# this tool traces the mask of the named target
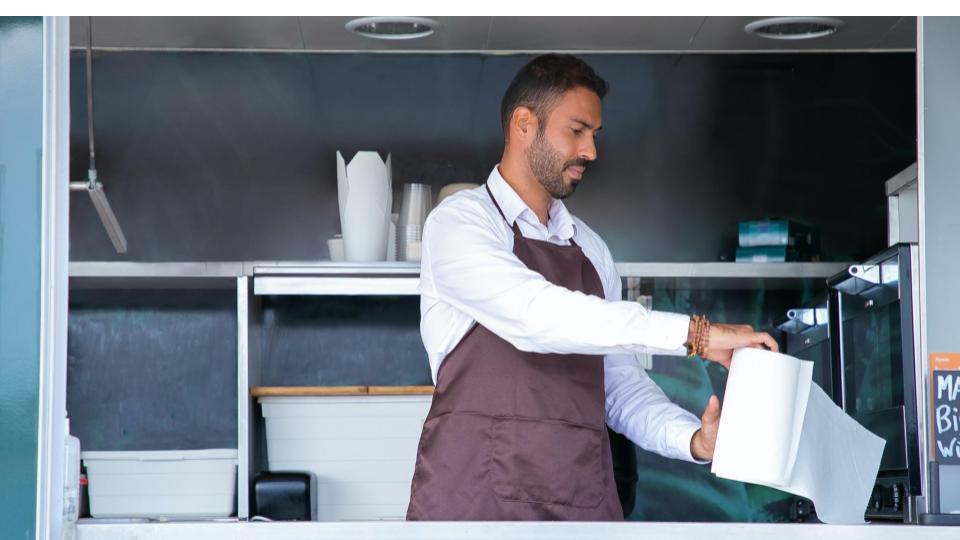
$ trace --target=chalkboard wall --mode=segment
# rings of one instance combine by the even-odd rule
[[[68,333],[67,408],[72,432],[80,438],[83,450],[179,450],[213,448],[237,448],[237,343],[236,296],[233,291],[157,290],[83,290],[71,292]]]
[[[77,193],[71,207],[71,256],[73,260],[175,261],[180,260],[326,259],[325,239],[340,231],[336,199],[335,151],[372,150],[393,154],[395,184],[418,181],[438,187],[454,181],[482,182],[500,157],[502,141],[498,118],[499,102],[510,79],[531,56],[118,52],[96,52],[93,61],[98,170],[130,245],[127,255],[115,255],[90,203]],[[618,261],[709,261],[733,256],[737,220],[780,215],[807,221],[822,229],[825,258],[836,260],[860,259],[885,246],[885,200],[883,181],[915,160],[915,62],[913,54],[814,54],[740,55],[587,55],[583,56],[610,83],[598,158],[569,206],[605,238]],[[82,181],[88,167],[83,55],[76,51],[72,59],[71,178]]]
[[[262,311],[261,360],[261,381],[264,386],[416,385],[432,385],[430,369],[419,331],[419,297],[312,297],[278,296],[265,298]]]

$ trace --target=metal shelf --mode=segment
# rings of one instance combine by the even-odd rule
[[[420,267],[419,263],[399,262],[370,263],[366,264],[321,262],[311,263],[259,262],[248,265],[248,274],[253,276],[254,295],[398,295],[407,296],[419,294],[418,288]]]
[[[419,277],[339,276],[304,276],[288,275],[286,276],[259,276],[254,279],[254,294],[259,295],[395,295],[409,296],[418,294]]]
[[[101,288],[105,289],[142,288],[232,288],[236,286],[236,277],[244,275],[244,262],[142,262],[110,261],[108,262],[70,262],[69,268],[70,288],[78,289]]]
[[[738,279],[761,279],[782,278],[793,279],[826,278],[846,269],[852,263],[832,262],[792,262],[778,263],[716,262],[674,263],[648,262],[633,263],[626,262],[615,264],[621,277],[664,278],[715,278]]]
[[[254,292],[261,295],[416,295],[419,275],[419,265],[415,263],[372,263],[364,265],[345,263],[254,263],[251,274],[254,278]],[[617,269],[622,277],[639,277],[645,279],[689,279],[693,288],[740,288],[764,285],[770,288],[792,288],[800,286],[803,280],[823,280],[847,268],[848,263],[653,263],[617,263]]]
[[[245,274],[252,276],[310,275],[319,276],[418,276],[420,271],[420,262],[383,262],[361,263],[320,261],[312,262],[282,261],[253,261],[244,263]]]
[[[71,288],[229,288],[235,286],[235,279],[240,276],[253,277],[255,295],[417,295],[420,264],[411,262],[356,263],[336,263],[325,261],[248,261],[243,262],[182,262],[160,263],[112,262],[71,262],[70,267]],[[762,281],[769,287],[787,287],[797,284],[799,280],[824,279],[847,269],[849,263],[744,263],[712,262],[698,263],[622,262],[615,265],[621,276],[648,279],[691,279],[700,287],[740,287],[753,284],[746,280]]]

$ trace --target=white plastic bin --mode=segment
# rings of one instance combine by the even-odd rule
[[[370,395],[357,396],[280,396],[260,397],[266,428],[269,471],[310,471],[317,478],[317,519],[321,521],[360,520],[397,520],[405,518],[420,435],[431,404],[432,395]]]
[[[179,451],[89,451],[80,453],[86,467],[89,482],[90,514],[97,518],[127,517],[182,518],[227,517],[235,511],[238,453],[236,449],[210,449]]]

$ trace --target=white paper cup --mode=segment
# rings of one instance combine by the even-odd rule
[[[342,237],[336,236],[326,240],[330,258],[331,262],[343,262],[345,259],[344,243]]]
[[[421,242],[410,242],[406,247],[406,256],[405,260],[410,261],[421,261]]]

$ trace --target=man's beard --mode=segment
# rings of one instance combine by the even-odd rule
[[[564,199],[572,195],[578,184],[575,180],[569,184],[565,184],[562,176],[567,167],[574,166],[580,166],[585,167],[588,162],[583,159],[575,159],[564,162],[559,152],[554,149],[546,140],[542,133],[538,132],[537,136],[527,151],[526,155],[529,167],[539,182],[552,197],[558,199]]]

